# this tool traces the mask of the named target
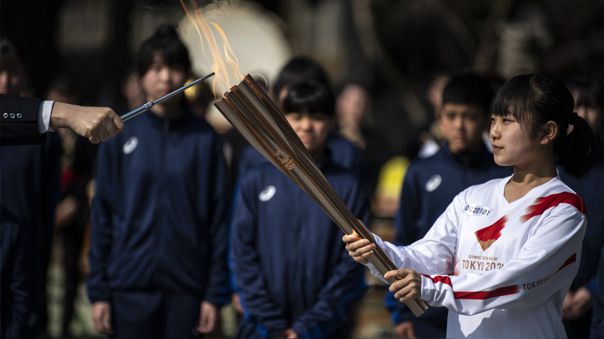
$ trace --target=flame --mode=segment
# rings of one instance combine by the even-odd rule
[[[192,22],[200,41],[202,52],[206,55],[206,45],[212,61],[212,71],[215,72],[212,83],[212,91],[216,94],[226,92],[230,87],[239,83],[244,78],[240,71],[238,59],[233,52],[228,39],[223,29],[214,21],[207,22],[203,16],[202,11],[198,4],[192,0],[190,3],[193,10],[185,4],[184,0],[179,1],[188,19]],[[216,35],[220,38],[220,43],[216,36]]]

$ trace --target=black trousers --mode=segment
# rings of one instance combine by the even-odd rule
[[[176,294],[161,292],[148,292],[128,291],[120,292],[112,291],[111,304],[113,330],[115,337],[127,339],[148,338],[197,338],[202,337],[195,330],[199,319],[201,299],[195,296],[184,294]]]

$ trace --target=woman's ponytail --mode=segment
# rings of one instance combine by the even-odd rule
[[[566,170],[571,175],[579,177],[589,170],[592,163],[593,157],[592,152],[595,145],[595,141],[590,127],[588,123],[576,113],[572,113],[568,122],[569,127],[567,131],[562,131],[554,145],[554,152],[556,156],[556,162]]]

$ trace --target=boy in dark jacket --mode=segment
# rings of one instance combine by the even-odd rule
[[[97,161],[96,185],[97,190],[92,209],[92,238],[90,252],[90,276],[88,280],[88,295],[93,304],[94,327],[100,332],[123,338],[183,338],[195,336],[196,332],[207,333],[214,329],[220,306],[227,302],[229,294],[226,255],[228,241],[224,218],[225,205],[224,166],[217,135],[206,122],[192,113],[181,96],[153,107],[152,111],[131,121],[118,137],[101,146]],[[147,100],[154,100],[183,85],[189,75],[191,66],[187,51],[172,27],[162,26],[143,44],[139,53],[138,71]]]
[[[262,164],[243,174],[237,191],[231,233],[231,257],[235,279],[244,313],[239,329],[238,337],[248,338],[277,336],[291,338],[303,337],[322,338],[347,337],[350,333],[354,306],[364,292],[363,269],[349,258],[341,242],[342,233],[318,205],[297,186],[270,164]],[[363,219],[367,216],[366,199],[357,178],[350,171],[338,166],[332,162],[326,147],[326,141],[332,125],[333,111],[333,98],[331,92],[318,82],[303,82],[291,87],[282,103],[286,118],[337,193],[356,216]]]

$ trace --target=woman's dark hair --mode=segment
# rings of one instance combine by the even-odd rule
[[[304,81],[296,84],[289,88],[288,94],[284,99],[282,105],[285,113],[294,112],[313,114],[320,114],[332,117],[334,114],[334,100],[333,93],[324,85],[316,81]]]
[[[280,93],[283,88],[288,88],[298,83],[306,81],[315,81],[322,84],[329,89],[331,86],[327,73],[319,63],[308,57],[302,56],[298,56],[292,58],[280,71],[272,89],[272,94],[274,98],[278,98]]]
[[[149,69],[153,63],[155,56],[159,54],[167,65],[172,68],[182,68],[186,73],[190,73],[191,69],[191,63],[188,51],[186,47],[180,39],[174,27],[175,26],[165,24],[158,27],[154,34],[143,42],[138,54],[137,67],[137,71],[140,76],[144,75]]]
[[[463,104],[468,105],[475,105],[479,107],[484,115],[487,117],[494,94],[491,84],[488,80],[473,72],[467,71],[452,75],[448,81],[443,91],[443,96],[442,101],[443,105],[447,103]]]
[[[507,81],[499,90],[492,104],[491,113],[497,116],[512,116],[535,138],[549,120],[557,123],[559,127],[559,132],[554,144],[554,152],[557,164],[562,166],[572,175],[579,176],[588,170],[591,164],[593,143],[594,139],[590,128],[586,121],[573,112],[573,99],[567,87],[560,83],[553,81],[542,75],[536,74],[525,74],[516,76]],[[572,130],[567,134],[568,126],[572,124]]]

